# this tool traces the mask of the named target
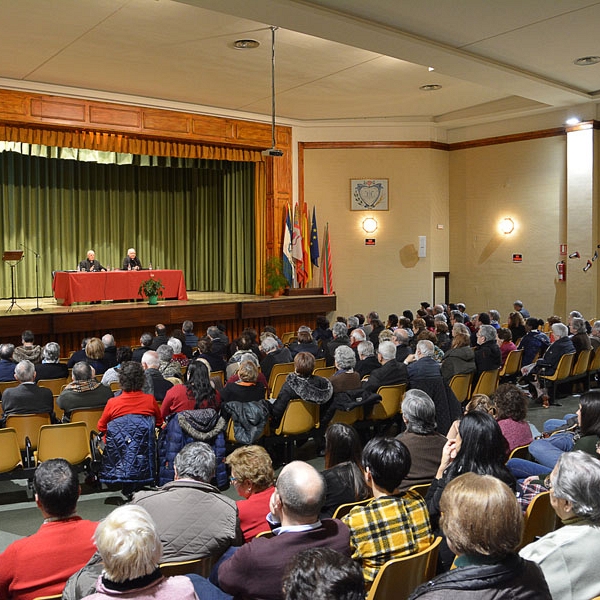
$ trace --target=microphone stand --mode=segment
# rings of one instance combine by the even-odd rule
[[[28,247],[24,244],[21,244],[21,248],[22,247],[35,255],[36,263],[35,261],[36,271],[36,307],[30,310],[32,312],[38,312],[43,310],[39,305],[39,260],[41,256],[38,252]]]

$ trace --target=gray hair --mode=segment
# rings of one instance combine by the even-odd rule
[[[325,500],[326,492],[325,482],[321,474],[313,467],[307,463],[300,461],[293,461],[283,468],[276,482],[276,488],[286,509],[290,515],[303,518],[317,518]]]
[[[453,326],[452,331],[453,335],[455,335],[459,333],[462,333],[470,337],[471,332],[470,331],[468,327],[462,323],[455,322]]]
[[[101,340],[105,348],[115,346],[115,340],[113,335],[111,334],[106,334],[102,336]]]
[[[595,321],[592,327],[592,329],[596,330],[600,330],[600,320],[596,320],[598,321]]]
[[[584,318],[574,317],[571,322],[571,326],[575,329],[577,333],[586,333],[586,330]]]
[[[185,320],[182,325],[182,331],[185,333],[191,333],[193,332],[194,324],[191,320]]]
[[[334,355],[335,363],[337,367],[343,370],[353,369],[356,364],[356,356],[353,349],[347,346],[338,346],[335,350]]]
[[[163,344],[158,347],[156,351],[158,355],[161,362],[171,362],[173,355],[173,348],[167,344]]]
[[[31,361],[27,360],[21,360],[15,368],[15,375],[16,379],[20,382],[29,382],[35,380],[35,366]]]
[[[73,366],[72,375],[73,380],[80,381],[89,380],[93,378],[93,373],[92,368],[90,364],[84,361],[79,361]]]
[[[167,343],[173,350],[173,354],[177,354],[181,353],[182,345],[181,341],[177,338],[173,337],[170,337]]]
[[[553,335],[556,339],[567,337],[569,333],[569,329],[565,324],[561,323],[554,323],[551,327]]]
[[[436,425],[435,417],[436,413],[435,404],[429,395],[424,391],[417,389],[411,389],[406,392],[402,404],[402,413],[407,423],[407,431],[418,434],[425,435],[431,434],[435,431]]]
[[[11,360],[12,358],[15,347],[13,344],[4,344],[0,345],[0,358],[6,360]]]
[[[417,352],[423,357],[433,357],[435,352],[435,347],[433,343],[429,340],[421,340],[417,343],[416,348]]]
[[[582,451],[564,452],[557,462],[555,474],[552,478],[554,496],[571,501],[574,514],[578,517],[585,519],[596,525],[600,525],[600,496],[597,492],[600,488],[600,460]]]
[[[159,355],[156,351],[150,350],[144,353],[142,357],[141,362],[146,364],[149,368],[158,369],[160,365],[160,360]]]
[[[278,349],[279,345],[276,339],[271,336],[267,336],[261,343],[261,349],[267,354],[272,352]]]
[[[312,331],[310,327],[306,325],[303,325],[298,328],[298,333],[305,332],[311,334],[312,334]]]
[[[498,322],[502,319],[501,318],[499,311],[493,309],[488,311],[491,319],[497,322]]]
[[[485,341],[492,341],[497,339],[497,333],[495,328],[491,325],[481,325],[477,334],[484,337]]]
[[[367,357],[375,355],[374,346],[371,341],[363,341],[358,344],[357,349],[359,356]]]
[[[140,340],[140,344],[144,347],[148,347],[152,344],[153,338],[152,334],[148,332],[146,332],[141,335]]]
[[[334,337],[346,336],[348,331],[347,326],[345,323],[341,322],[335,322],[331,329]]]
[[[378,348],[378,352],[382,357],[386,361],[390,360],[395,359],[396,355],[396,347],[393,342],[389,341],[384,341],[379,344]]]
[[[50,363],[58,363],[60,355],[60,347],[58,343],[54,342],[48,342],[43,349],[43,361]]]
[[[399,344],[407,344],[409,339],[409,335],[406,329],[399,327],[393,333],[394,337]]]
[[[191,479],[205,483],[209,483],[215,475],[216,465],[216,457],[214,452],[210,446],[204,442],[193,442],[185,446],[177,455],[174,461],[174,465],[179,479]]]
[[[220,331],[218,327],[216,326],[209,326],[207,329],[207,336],[208,336],[213,339],[220,337],[219,335]]]
[[[162,544],[156,526],[149,513],[142,506],[130,504],[116,508],[102,521],[98,524],[94,537],[99,552],[102,557],[107,578],[116,583],[139,578],[154,572],[162,556]]]
[[[446,315],[443,313],[439,313],[434,315],[434,321],[440,321],[445,323],[447,322]]]
[[[357,341],[361,342],[366,340],[366,335],[363,329],[357,328],[351,332],[350,337],[356,341]]]
[[[347,325],[349,329],[354,329],[358,327],[359,327],[359,321],[357,317],[353,316],[349,316],[347,319]]]
[[[249,352],[242,354],[239,358],[239,363],[245,362],[248,361],[253,362],[258,366],[260,365],[259,360],[255,353],[253,352]]]
[[[569,313],[569,317],[574,318],[583,318],[583,315],[578,311],[574,310]]]

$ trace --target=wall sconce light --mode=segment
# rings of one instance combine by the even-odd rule
[[[362,226],[364,231],[369,234],[373,233],[377,230],[378,226],[378,224],[375,218],[370,217],[363,219]]]
[[[515,228],[515,224],[512,218],[508,217],[507,217],[502,220],[500,224],[500,228],[501,232],[507,235],[511,234],[514,230]]]

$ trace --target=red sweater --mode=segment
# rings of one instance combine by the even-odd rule
[[[93,537],[97,523],[82,519],[77,516],[67,520],[44,523],[34,535],[14,541],[0,556],[0,597],[4,600],[32,600],[39,596],[55,595],[61,593],[68,578],[85,565],[95,551]]]
[[[194,410],[196,401],[188,387],[183,384],[177,384],[168,390],[161,405],[161,413],[164,420],[168,415],[186,410]],[[198,409],[210,408],[214,408],[218,413],[221,402],[219,392],[215,391],[214,401],[210,401],[205,398],[199,405]]]
[[[271,496],[275,488],[272,486],[260,492],[256,493],[243,500],[239,500],[236,502],[238,509],[240,524],[245,544],[252,539],[259,533],[265,531],[269,531],[270,527],[266,519],[267,514],[271,511],[269,504]]]
[[[161,414],[160,407],[153,396],[140,391],[128,392],[123,392],[119,395],[109,399],[98,422],[98,431],[104,434],[107,430],[107,426],[110,421],[122,416],[129,414],[146,415],[153,415],[155,418],[156,426],[162,425],[163,421]]]

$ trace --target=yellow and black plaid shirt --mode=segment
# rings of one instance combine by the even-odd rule
[[[356,506],[342,519],[352,531],[350,541],[353,553],[352,558],[361,562],[367,588],[371,585],[381,567],[389,560],[416,553],[426,549],[433,541],[433,537],[426,505],[422,497],[418,493],[409,491],[397,496],[384,496],[374,500],[366,506]]]

